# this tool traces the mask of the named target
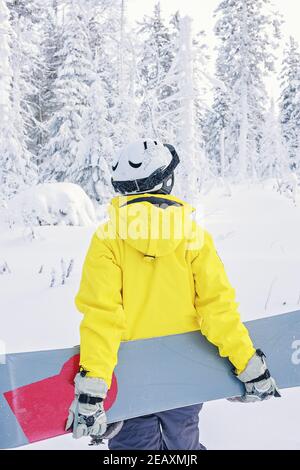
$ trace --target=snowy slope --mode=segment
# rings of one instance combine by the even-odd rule
[[[231,280],[237,291],[242,319],[246,320],[300,309],[300,284],[299,280],[300,262],[300,207],[295,207],[292,201],[276,194],[270,186],[252,188],[242,187],[234,188],[232,197],[226,197],[221,189],[197,201],[198,214],[213,235],[220,255],[224,262]],[[6,260],[12,273],[0,275],[1,338],[5,339],[8,351],[17,351],[66,347],[78,343],[78,325],[81,317],[75,310],[73,299],[78,285],[82,261],[94,227],[40,227],[35,230],[38,239],[31,240],[26,231],[16,230],[0,232],[0,266]],[[299,405],[300,389],[284,390],[283,398],[260,404],[242,405],[222,401],[207,403],[201,414],[200,424],[203,443],[212,449],[300,449],[300,435],[299,431],[300,409]],[[26,446],[22,449],[75,449],[88,448],[88,439],[75,441],[69,435]],[[50,289],[51,271],[56,270],[56,283],[60,280],[62,256],[66,264],[73,258],[75,267],[65,285],[56,285]],[[38,273],[41,265],[45,266],[42,273]]]

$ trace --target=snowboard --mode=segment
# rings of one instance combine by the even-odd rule
[[[118,359],[118,364],[114,372],[112,384],[104,405],[110,423],[139,416],[218,399],[240,396],[243,392],[243,386],[233,375],[232,366],[228,360],[220,357],[217,348],[210,344],[198,331],[189,333],[121,343]],[[0,449],[13,448],[30,443],[64,434],[64,428],[69,406],[74,397],[73,379],[78,370],[79,358],[79,346],[64,349],[7,354],[4,363],[0,365]],[[245,323],[256,347],[262,349],[266,355],[269,368],[280,389],[300,386],[300,310],[290,313],[254,320]]]

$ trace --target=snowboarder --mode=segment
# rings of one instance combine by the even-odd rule
[[[97,230],[93,237],[84,263],[80,288],[76,298],[77,307],[84,315],[80,328],[81,339],[80,352],[80,370],[75,378],[75,398],[70,408],[66,429],[73,427],[73,437],[78,438],[87,434],[100,441],[102,437],[109,437],[109,449],[114,450],[124,449],[171,450],[200,450],[206,448],[199,442],[198,417],[202,404],[195,405],[131,419],[107,430],[106,419],[103,402],[111,383],[112,374],[117,362],[117,355],[121,341],[125,341],[176,334],[200,330],[210,342],[217,346],[222,357],[228,357],[235,369],[236,377],[245,385],[245,395],[234,400],[244,402],[260,401],[279,395],[274,379],[270,376],[263,352],[255,350],[246,328],[241,321],[235,300],[235,293],[229,282],[223,265],[217,253],[211,236],[191,219],[192,207],[171,194],[174,183],[174,171],[179,163],[179,158],[174,146],[151,140],[140,140],[129,145],[119,153],[112,169],[113,173],[112,182],[115,191],[122,195],[113,199],[110,208],[110,219]],[[179,226],[184,226],[186,218],[191,222],[192,231],[177,230]]]

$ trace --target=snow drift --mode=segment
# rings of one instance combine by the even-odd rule
[[[38,185],[21,192],[9,201],[6,208],[2,212],[4,219],[10,226],[17,225],[34,226],[57,225],[84,226],[93,225],[96,221],[96,216],[94,207],[92,202],[82,188],[75,184],[69,183],[47,183]]]

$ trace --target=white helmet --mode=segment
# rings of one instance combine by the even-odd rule
[[[179,162],[179,157],[174,147],[168,144],[163,144],[157,141],[141,139],[130,144],[118,153],[112,167],[113,173],[112,180],[112,184],[116,192],[123,194],[135,194],[149,192],[160,192],[166,194],[171,192],[174,182],[174,170]]]

